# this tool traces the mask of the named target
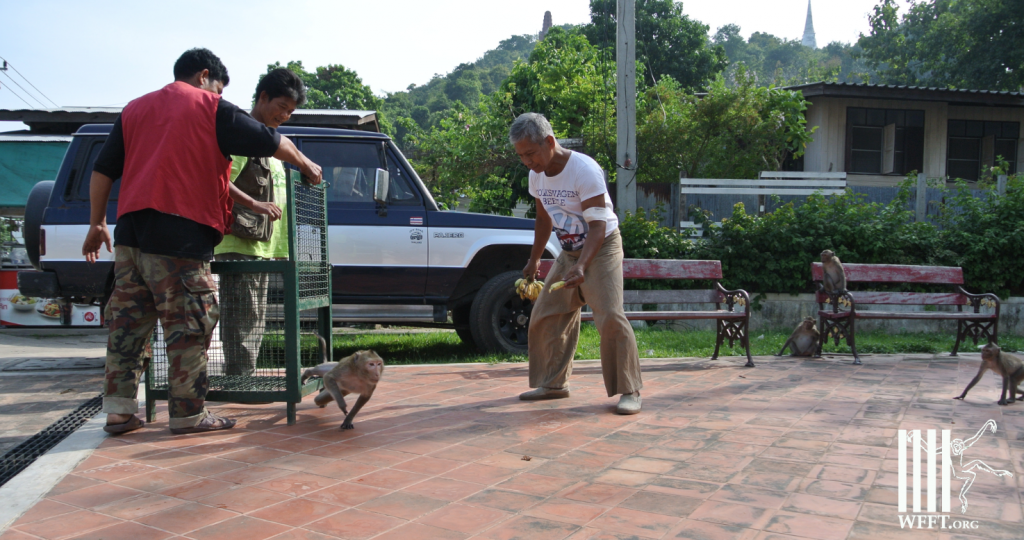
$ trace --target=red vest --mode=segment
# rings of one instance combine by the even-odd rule
[[[230,160],[223,155],[218,145],[216,133],[216,113],[220,96],[182,82],[174,82],[157,91],[145,95],[130,102],[120,113],[125,146],[125,159],[118,204],[118,218],[127,213],[147,209],[183,217],[226,233],[230,226],[231,201],[229,195]]]

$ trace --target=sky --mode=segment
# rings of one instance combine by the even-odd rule
[[[434,74],[447,74],[460,63],[471,62],[511,35],[535,34],[541,29],[544,12],[551,10],[554,24],[577,24],[589,22],[589,0],[517,0],[503,3],[490,0],[386,0],[378,3],[361,0],[290,0],[279,2],[260,0],[104,1],[0,0],[0,54],[46,97],[40,95],[13,71],[0,72],[0,109],[28,108],[12,89],[34,107],[43,107],[26,94],[36,95],[48,108],[53,106],[46,98],[61,106],[120,106],[171,81],[173,61],[186,49],[199,46],[213,50],[227,66],[232,81],[223,94],[227,100],[248,108],[256,82],[269,63],[301,60],[307,69],[337,63],[355,71],[379,96],[428,82]],[[745,38],[757,30],[796,40],[802,36],[808,0],[692,0],[682,3],[685,14],[709,26],[709,33],[726,24],[738,24]],[[818,46],[834,41],[852,42],[868,31],[867,14],[879,0],[812,0]],[[0,132],[25,128],[21,123],[0,122]],[[13,85],[11,75],[24,89]]]

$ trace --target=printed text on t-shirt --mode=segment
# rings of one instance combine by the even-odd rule
[[[568,190],[546,189],[542,188],[537,190],[538,195],[541,199],[543,205],[566,205],[568,199],[578,199],[579,197],[578,192],[574,190]]]

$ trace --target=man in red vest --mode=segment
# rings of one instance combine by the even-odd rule
[[[110,253],[111,238],[106,221],[106,209],[113,182],[121,178],[115,233],[115,285],[106,309],[109,331],[103,411],[108,414],[105,432],[116,434],[140,428],[145,423],[136,416],[138,384],[149,357],[148,344],[158,319],[162,323],[168,359],[170,429],[175,434],[204,432],[232,428],[236,421],[210,413],[204,406],[208,386],[206,349],[219,316],[215,284],[209,267],[214,248],[230,228],[232,198],[260,213],[280,217],[280,208],[257,202],[230,188],[230,155],[275,157],[298,167],[314,184],[321,181],[321,168],[309,160],[287,139],[219,96],[229,81],[227,70],[216,55],[204,48],[186,51],[174,65],[175,82],[130,102],[118,118],[95,163],[90,185],[91,223],[82,251],[89,263],[97,261],[103,244]]]

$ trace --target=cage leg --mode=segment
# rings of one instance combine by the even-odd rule
[[[287,414],[287,425],[294,425],[296,422],[296,402],[286,402]]]
[[[155,400],[151,398],[147,395],[145,402],[145,408],[146,420],[149,424],[155,422],[155,411],[156,405]]]

